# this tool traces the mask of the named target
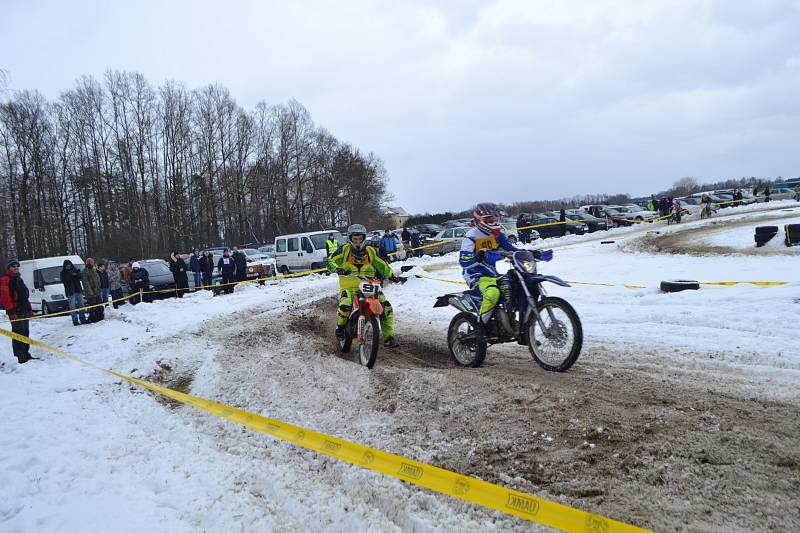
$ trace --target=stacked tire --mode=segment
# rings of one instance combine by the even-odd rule
[[[777,235],[779,229],[778,226],[760,226],[755,228],[755,233],[754,237],[756,245],[756,247],[762,247],[773,238]]]
[[[800,245],[800,224],[786,224],[785,227],[785,243],[787,247],[795,245]]]

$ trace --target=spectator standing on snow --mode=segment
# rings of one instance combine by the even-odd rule
[[[100,278],[100,290],[101,294],[100,299],[103,304],[107,303],[110,292],[109,287],[109,277],[107,269],[107,265],[102,261],[98,261],[98,274]]]
[[[414,256],[422,256],[422,250],[418,250],[420,243],[420,239],[418,231],[416,227],[412,227],[410,233],[410,241]]]
[[[770,190],[770,186],[771,185],[767,184],[764,189],[765,200],[763,201],[768,202],[770,202],[771,198],[770,197],[771,192]]]
[[[200,266],[200,258],[199,251],[196,247],[191,254],[189,265],[189,270],[193,273],[194,281],[194,289],[198,290],[202,283],[202,272]]]
[[[112,301],[112,305],[115,310],[125,301],[119,302],[115,301],[123,297],[122,284],[122,276],[120,268],[116,261],[109,261],[107,268],[108,284],[110,294]]]
[[[236,265],[233,258],[229,254],[228,250],[226,248],[218,263],[217,268],[222,277],[222,289],[225,294],[229,294],[233,292],[234,288],[233,284],[236,272]]]
[[[758,196],[758,184],[756,184],[753,189],[753,196],[756,197]]]
[[[144,295],[142,293],[149,290],[150,287],[149,282],[149,274],[147,270],[141,267],[138,262],[132,262],[130,280],[131,278],[130,292],[139,294],[131,298],[131,303],[135,305],[136,304],[143,300]]]
[[[380,241],[379,252],[379,256],[388,263],[394,261],[394,255],[397,250],[397,243],[394,236],[389,229],[386,229],[384,234]]]
[[[6,273],[0,280],[0,299],[11,323],[12,332],[29,337],[29,319],[33,314],[29,299],[29,291],[19,273],[20,264],[15,258],[6,263]],[[25,363],[32,359],[30,355],[30,347],[27,343],[16,340],[12,340],[13,355],[17,357],[19,364]]]
[[[666,217],[669,213],[670,206],[666,198],[665,197],[661,197],[659,201],[659,216],[662,217]]]
[[[517,231],[520,237],[521,242],[527,244],[529,241],[530,229],[523,229],[530,225],[529,220],[526,213],[520,213],[517,219],[516,224]]]
[[[651,196],[649,200],[648,199],[647,207],[649,211],[656,211],[657,209],[657,201],[654,196],[654,195],[651,194]]]
[[[562,237],[566,235],[566,218],[565,209],[562,208],[559,213],[559,220],[562,224],[559,224],[561,235]]]
[[[405,245],[410,245],[410,239],[411,235],[408,229],[404,227],[402,232],[401,233],[401,240],[404,246]]]
[[[133,269],[134,258],[129,258],[128,262],[123,271],[124,282],[127,287],[132,287],[132,281],[131,276]]]
[[[204,249],[200,258],[199,259],[199,263],[202,276],[202,286],[210,290],[213,290],[212,285],[214,265],[213,256],[207,249]]]
[[[86,265],[81,275],[85,298],[88,305],[92,306],[101,303],[100,277],[95,267],[95,261],[90,257],[86,259]],[[103,307],[92,307],[89,311],[88,322],[97,322],[103,319]]]
[[[247,260],[245,255],[243,252],[239,251],[237,246],[233,246],[233,252],[231,256],[234,262],[235,266],[235,281],[244,281],[246,278],[246,272]]]
[[[69,309],[72,310],[71,316],[74,327],[88,322],[83,310],[77,311],[73,310],[78,309],[85,307],[81,282],[81,272],[75,267],[71,261],[67,259],[63,263],[63,267],[60,273],[60,278],[68,301]]]
[[[170,270],[173,274],[173,278],[175,283],[176,296],[182,298],[185,292],[188,291],[188,281],[187,266],[184,260],[180,256],[177,251],[173,251],[170,255],[169,266]]]

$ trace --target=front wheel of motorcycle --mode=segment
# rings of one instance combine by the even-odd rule
[[[374,316],[365,319],[363,330],[363,342],[360,343],[358,348],[359,356],[359,362],[363,365],[370,369],[373,367],[376,361],[381,338],[381,332],[379,327],[377,318]]]
[[[486,356],[487,344],[485,340],[478,338],[477,325],[477,318],[473,315],[468,313],[462,312],[453,317],[448,329],[448,346],[452,360],[459,366],[478,368],[482,365]]]
[[[536,304],[544,326],[544,331],[535,317],[531,317],[528,327],[528,346],[534,360],[545,370],[556,372],[563,372],[569,369],[575,362],[580,354],[583,338],[582,326],[579,318],[573,307],[563,299],[555,297],[545,297]]]

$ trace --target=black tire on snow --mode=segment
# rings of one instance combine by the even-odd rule
[[[774,238],[775,234],[767,234],[761,233],[763,234],[756,234],[754,237],[756,244],[757,248],[758,247],[762,246],[768,242],[773,238]]]
[[[545,307],[558,307],[565,313],[573,325],[574,339],[573,345],[568,355],[559,366],[551,365],[543,361],[535,354],[532,343],[535,338],[531,333],[532,326],[535,326],[533,316],[526,327],[528,340],[527,341],[530,354],[539,366],[545,370],[555,372],[565,372],[575,363],[579,356],[582,348],[583,334],[581,321],[573,307],[566,301],[557,297],[546,297],[537,302],[537,309],[542,313]]]
[[[449,325],[447,341],[451,359],[457,366],[477,368],[483,364],[486,355],[487,345],[485,341],[475,341],[475,356],[471,363],[467,364],[458,360],[453,349],[454,339],[459,325],[464,322],[468,323],[474,333],[477,327],[477,319],[473,314],[461,312],[454,316]]]
[[[785,227],[785,243],[787,247],[800,244],[800,224],[786,224]]]
[[[606,241],[601,241],[601,244],[611,244],[616,242],[613,240],[608,240]]]
[[[378,320],[375,316],[371,316],[366,319],[364,327],[364,336],[366,341],[367,336],[372,336],[371,340],[372,344],[370,349],[363,349],[364,344],[359,345],[359,362],[368,369],[372,369],[376,361],[378,352],[381,342],[381,332]],[[364,358],[361,357],[362,349],[364,350]]]
[[[700,287],[699,282],[691,280],[667,280],[660,283],[661,291],[669,293],[674,292],[678,292],[686,290],[698,290]]]
[[[762,234],[766,234],[774,236],[779,230],[778,226],[759,226],[755,228],[755,234],[757,235]]]

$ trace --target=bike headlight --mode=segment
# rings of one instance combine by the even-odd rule
[[[60,300],[65,300],[66,298],[66,296],[62,294],[53,294],[55,295],[51,295],[51,300],[55,301]]]
[[[525,271],[526,272],[530,274],[536,274],[537,267],[535,261],[525,261],[523,262],[522,263],[522,267]]]

